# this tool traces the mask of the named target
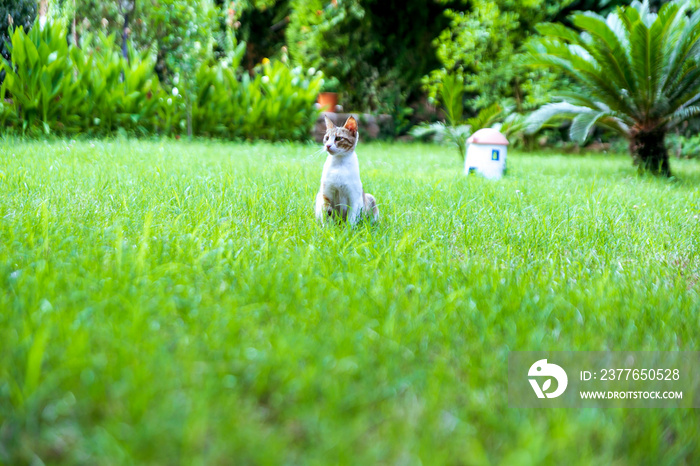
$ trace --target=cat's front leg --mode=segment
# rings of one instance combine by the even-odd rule
[[[347,218],[349,225],[355,225],[361,220],[363,211],[364,205],[360,199],[355,199],[355,202],[353,202],[348,210]]]

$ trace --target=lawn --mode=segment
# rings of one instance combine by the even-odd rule
[[[628,156],[510,154],[508,176],[497,183],[463,175],[455,151],[434,145],[360,144],[358,150],[364,187],[378,198],[382,218],[378,225],[321,228],[313,219],[313,204],[324,160],[316,146],[169,141],[28,142],[0,140],[0,464],[69,464],[618,464],[700,464],[700,415],[692,409],[509,409],[507,398],[507,355],[512,350],[700,350],[700,161],[671,161],[677,180],[638,178]]]

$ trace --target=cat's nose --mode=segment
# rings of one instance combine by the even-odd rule
[[[326,149],[330,149],[331,148],[331,144],[326,144]]]

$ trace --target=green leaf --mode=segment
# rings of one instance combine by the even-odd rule
[[[35,44],[30,40],[25,40],[24,43],[26,50],[26,55],[29,62],[29,67],[35,67],[39,60],[39,55]]]
[[[446,113],[449,125],[456,125],[461,121],[463,112],[463,100],[464,88],[462,83],[456,75],[446,75],[443,79],[441,90],[441,97]]]
[[[580,113],[573,118],[569,133],[571,141],[576,141],[583,144],[585,142],[597,121],[605,114],[601,112],[599,113],[589,112],[587,113]]]
[[[25,67],[26,57],[26,53],[25,49],[24,42],[29,40],[24,31],[22,27],[15,29],[15,30],[12,36],[12,58],[13,64],[19,68]]]
[[[570,118],[581,113],[585,113],[591,110],[587,108],[573,105],[567,102],[558,102],[544,105],[539,109],[533,112],[526,118],[525,129],[528,134],[533,134],[541,129],[546,124],[555,118],[562,119]]]
[[[467,124],[471,127],[472,133],[480,129],[489,127],[496,123],[502,115],[503,109],[498,103],[496,103],[486,108],[481,110],[476,117],[473,117],[467,120]]]

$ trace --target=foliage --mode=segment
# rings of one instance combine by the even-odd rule
[[[252,77],[246,72],[238,80],[235,68],[203,64],[199,69],[196,76],[198,93],[194,102],[193,115],[193,123],[196,134],[243,138],[259,138],[275,140],[291,139],[302,140],[307,138],[319,112],[312,106],[320,90],[322,78],[320,73],[306,73],[299,67],[291,69],[280,61],[271,62],[267,61]],[[241,59],[245,44],[242,45],[237,61]]]
[[[465,86],[468,107],[477,110],[510,99],[514,101],[518,110],[533,108],[547,99],[548,94],[552,88],[565,85],[567,81],[562,81],[561,75],[549,72],[524,69],[517,64],[522,44],[534,31],[534,26],[543,20],[554,16],[573,0],[533,0],[525,2],[475,0],[468,11],[446,10],[450,23],[434,41],[441,67],[433,70],[423,78],[424,85],[432,98],[436,98],[444,76],[455,75],[460,77]]]
[[[335,77],[329,77],[331,78],[324,79],[324,81],[322,87],[322,91],[325,92],[337,92],[340,87],[340,81]]]
[[[420,81],[422,76],[438,65],[431,42],[448,23],[442,14],[446,6],[437,2],[386,0],[342,0],[330,2],[323,0],[291,0],[290,23],[286,33],[290,54],[295,64],[322,70],[326,76],[338,78],[340,82],[341,104],[350,111],[391,114],[400,127],[410,115],[409,104],[421,98]],[[398,16],[422,19],[419,21],[397,21]]]
[[[505,132],[521,130],[520,119],[510,106],[505,108],[498,104],[494,104],[481,110],[475,117],[464,119],[463,97],[465,90],[460,78],[455,75],[447,75],[443,77],[439,93],[439,97],[443,105],[446,122],[425,123],[413,127],[410,132],[413,137],[424,139],[428,138],[440,143],[445,143],[456,148],[462,160],[466,155],[466,146],[469,136],[480,129],[496,126],[498,122],[505,122],[497,127]]]
[[[593,13],[579,13],[573,17],[573,24],[584,32],[580,33],[560,24],[542,24],[537,29],[546,37],[532,42],[529,46],[529,62],[537,66],[553,67],[567,74],[586,90],[582,93],[562,93],[559,102],[545,105],[530,116],[531,129],[536,129],[554,119],[568,119],[572,121],[570,133],[572,139],[582,141],[586,139],[595,125],[620,133],[630,141],[630,150],[641,170],[669,176],[668,154],[664,141],[666,133],[675,126],[700,112],[700,11],[688,15],[691,4],[687,2],[671,2],[662,7],[658,15],[650,11],[648,3],[634,1],[630,7],[618,9],[605,18]]]
[[[231,23],[236,32],[236,36],[247,43],[246,55],[243,64],[250,72],[265,58],[283,58],[286,41],[285,37],[286,29],[290,19],[291,9],[290,0],[239,0],[232,2],[229,11],[231,15]]]
[[[73,48],[73,55],[66,41],[66,29],[61,23],[48,23],[44,28],[32,28],[27,36],[22,27],[15,29],[12,35],[10,48],[12,60],[11,64],[4,60],[2,67],[6,74],[4,85],[11,98],[13,109],[23,132],[40,128],[47,134],[53,131],[75,131],[79,126],[79,116],[84,110],[86,103],[86,91],[79,86],[79,82],[74,73],[74,63],[80,59],[76,55],[80,51]]]
[[[440,97],[444,107],[448,125],[454,125],[458,124],[462,120],[463,112],[463,101],[464,87],[459,77],[452,75],[446,76],[442,83]]]
[[[700,133],[693,136],[686,137],[674,134],[669,136],[669,147],[671,147],[676,156],[684,158],[695,159],[700,159]]]
[[[629,4],[631,0],[575,0],[562,3],[562,8],[551,19],[552,22],[562,22],[570,26],[570,16],[574,13],[580,11],[588,11],[597,13],[606,16],[620,6],[624,6]],[[650,3],[657,9],[665,0],[654,0]]]
[[[157,110],[155,103],[160,89],[153,71],[153,63],[147,59],[133,60],[130,66],[114,48],[114,37],[100,36],[101,47],[95,47],[92,52],[84,52],[81,48],[67,45],[65,24],[59,22],[49,22],[42,28],[33,28],[27,35],[21,27],[14,30],[11,47],[12,64],[5,62],[2,66],[6,74],[5,86],[13,102],[10,106],[15,115],[14,122],[21,127],[22,132],[42,130],[47,134],[53,132],[71,134],[80,132],[91,133],[110,133],[119,128],[139,130],[141,132],[152,131],[156,126],[155,118]]]
[[[34,22],[37,12],[37,0],[0,0],[0,55],[5,59],[10,60],[9,49],[6,44],[10,44],[10,37],[7,30],[12,26],[16,28],[22,27],[27,31],[30,29]]]
[[[14,127],[26,134],[42,130],[46,133],[73,134],[112,134],[119,130],[135,134],[163,133],[168,134],[183,133],[234,138],[307,139],[318,112],[313,105],[321,86],[322,76],[314,71],[309,73],[299,68],[291,69],[279,61],[265,63],[251,76],[247,73],[239,74],[239,65],[245,52],[245,43],[240,43],[227,60],[214,64],[206,60],[200,61],[187,81],[183,80],[167,94],[161,87],[155,74],[154,59],[150,54],[140,55],[132,50],[129,61],[122,58],[114,36],[83,34],[80,48],[69,44],[65,39],[68,31],[62,21],[47,23],[45,28],[33,28],[27,36],[21,27],[13,32],[12,42],[12,63],[2,65],[8,75],[3,85],[12,99],[2,104],[0,115],[5,132]]]
[[[508,406],[508,353],[528,350],[695,351],[699,345],[699,177],[697,161],[677,161],[678,183],[637,177],[624,158],[611,156],[565,157],[509,153],[509,176],[497,183],[460,175],[457,161],[427,145],[360,144],[363,183],[381,202],[382,221],[371,228],[321,228],[314,222],[312,205],[324,158],[309,158],[309,145],[117,140],[28,142],[6,139],[0,146],[0,336],[0,417],[3,427],[0,461],[5,464],[322,464],[456,464],[700,464],[700,417],[686,409],[514,409]]]
[[[193,127],[194,102],[191,98],[203,92],[199,87],[200,70],[219,63],[236,69],[240,63],[241,48],[247,45],[237,39],[234,30],[238,28],[241,11],[234,11],[239,7],[232,2],[227,9],[224,2],[208,0],[196,3],[180,0],[149,0],[134,3],[133,18],[129,23],[130,37],[137,50],[156,50],[155,68],[162,83],[173,88],[173,97],[165,101],[167,119],[178,118],[184,111],[183,118],[178,120],[178,126],[183,125],[188,135],[193,135],[196,131]],[[78,19],[83,18],[84,27],[80,33],[84,33],[95,22],[106,24],[108,28],[120,31],[126,20],[121,8],[92,0],[89,4],[82,4],[73,12],[69,3],[64,2],[62,12],[65,17],[75,14]],[[255,6],[250,2],[242,2],[240,8],[244,10]],[[254,2],[256,7],[265,8],[267,2]],[[216,118],[209,114],[209,119]]]
[[[210,58],[217,39],[222,42],[221,47],[226,47],[227,42],[226,31],[221,31],[220,16],[226,14],[215,6],[213,0],[194,2],[186,0],[122,0],[114,2],[107,2],[99,0],[87,0],[78,2],[74,5],[73,0],[60,0],[55,4],[54,14],[67,22],[76,21],[79,36],[91,32],[96,33],[115,34],[121,43],[126,13],[130,18],[128,25],[131,46],[142,54],[155,50],[156,56],[156,69],[162,83],[172,84],[175,77],[179,75],[183,84],[191,77],[198,62]],[[224,56],[231,51],[231,47],[224,50]],[[124,8],[123,4],[128,4],[128,8]]]
[[[261,13],[275,11],[277,16],[283,11],[287,1],[275,2],[268,0],[207,0],[196,2],[185,0],[138,0],[134,2],[133,17],[129,24],[130,33],[128,37],[137,51],[155,49],[157,56],[157,70],[162,82],[171,84],[176,76],[183,73],[189,76],[194,72],[193,63],[203,59],[221,61],[230,60],[230,56],[240,42],[252,40],[257,42],[248,45],[245,63],[257,59],[248,69],[252,69],[263,57],[258,54],[260,48],[267,49],[265,33],[270,34],[270,24],[258,24],[263,20],[251,12]],[[80,34],[102,28],[121,36],[125,16],[118,2],[107,2],[100,0],[85,0],[78,3],[74,13],[71,0],[62,0],[60,9],[63,16],[71,20],[74,14]]]
[[[310,133],[319,113],[314,107],[322,82],[322,74],[313,70],[305,71],[301,67],[291,68],[279,61],[264,63],[261,71],[252,79],[248,89],[249,96],[240,104],[244,108],[253,109],[253,113],[249,113],[244,119],[246,125],[256,126],[255,132],[251,126],[251,134],[259,134],[261,138],[275,140],[291,139],[296,140],[306,139]],[[246,82],[244,73],[244,88]]]
[[[76,49],[75,56],[83,58],[76,62],[76,68],[81,87],[86,90],[86,102],[81,126],[86,133],[111,134],[120,129],[131,133],[144,134],[157,131],[159,127],[160,100],[164,94],[154,73],[155,59],[149,54],[140,57],[133,52],[130,60],[125,60],[115,44],[115,35],[106,36],[100,32],[92,45],[93,38],[90,34],[83,36],[82,50],[92,50],[87,53],[79,53]]]
[[[474,0],[466,11],[448,10],[446,15],[450,22],[434,42],[441,66],[433,70],[423,78],[424,87],[432,100],[438,99],[438,93],[444,77],[450,75],[458,75],[465,84],[465,104],[469,113],[475,114],[481,109],[497,104],[504,106],[515,105],[516,112],[531,110],[549,101],[551,92],[565,88],[577,91],[576,84],[564,74],[546,69],[535,70],[521,65],[523,43],[536,33],[535,26],[544,20],[555,20],[568,21],[568,17],[573,11],[588,10],[599,12],[609,11],[619,4],[630,3],[624,0],[532,0],[525,2],[514,2],[510,0],[487,1]],[[522,126],[522,118],[514,113],[508,118]]]
[[[101,32],[107,35],[115,34],[120,47],[124,23],[123,9],[121,7],[123,2],[132,4],[137,10],[141,3],[149,0],[124,0],[109,1],[99,0],[49,0],[48,17],[54,21],[62,21],[69,25],[72,34],[72,25],[74,20],[79,44],[83,35],[88,33],[97,34]],[[144,21],[139,18],[135,21],[131,21],[129,26],[131,33],[130,38],[141,37]],[[141,51],[145,45],[137,41],[133,45]]]
[[[494,123],[493,128],[498,130],[508,138],[512,147],[521,147],[529,143],[526,131],[527,127],[527,119],[525,114],[516,112],[514,106],[509,106],[504,109],[502,113],[504,116],[500,122]]]
[[[217,12],[213,5],[211,0],[207,0],[195,3],[182,0],[153,0],[143,2],[137,9],[137,15],[143,18],[145,25],[143,35],[138,40],[156,48],[159,71],[159,76],[169,82],[173,82],[171,78],[179,73],[180,77],[179,84],[184,85],[192,84],[191,80],[198,63],[211,57],[214,40],[211,32],[217,28]]]

